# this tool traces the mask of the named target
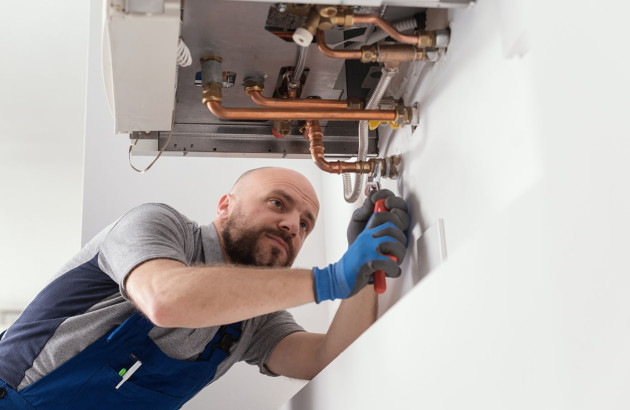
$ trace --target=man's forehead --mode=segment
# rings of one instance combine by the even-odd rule
[[[278,189],[272,189],[266,192],[266,195],[280,198],[286,203],[292,207],[294,206],[301,208],[301,212],[306,215],[307,219],[309,219],[311,223],[315,223],[317,219],[319,209],[318,204],[306,196],[299,194],[296,196],[292,189],[276,188]]]
[[[314,214],[315,219],[319,211],[319,202],[315,191],[307,180],[305,184],[298,180],[287,175],[287,176],[280,178],[276,178],[268,180],[262,185],[264,191],[271,193],[281,193],[295,201],[299,202],[303,202],[311,209]]]
[[[262,193],[281,192],[297,201],[304,201],[311,208],[315,218],[316,218],[319,211],[319,203],[316,192],[306,177],[296,171],[280,168],[263,168],[249,172],[241,182],[244,188],[251,190],[257,191]]]

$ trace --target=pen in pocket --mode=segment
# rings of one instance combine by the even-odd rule
[[[119,373],[119,375],[122,376],[122,380],[120,381],[116,387],[116,389],[119,389],[122,385],[124,383],[133,375],[142,364],[141,360],[137,360],[128,371],[124,367]]]

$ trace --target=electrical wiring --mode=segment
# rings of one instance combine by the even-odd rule
[[[132,164],[131,160],[131,156],[133,148],[142,137],[137,138],[134,143],[130,144],[128,152],[128,162],[131,168],[135,171],[142,174],[149,170],[160,157],[165,150],[168,145],[169,145],[172,138],[175,120],[176,114],[176,104],[174,103],[173,107],[173,111],[171,125],[168,138],[166,142],[157,155],[153,160],[145,169],[141,170],[137,168]]]

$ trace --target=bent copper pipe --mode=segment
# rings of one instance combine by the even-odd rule
[[[362,110],[332,109],[310,109],[306,108],[290,109],[260,108],[226,108],[221,105],[221,101],[216,100],[206,101],[207,108],[216,116],[225,119],[256,120],[272,120],[280,118],[287,120],[333,120],[350,121],[369,120],[396,121],[398,116],[397,111],[393,110]]]
[[[415,45],[418,43],[418,36],[412,35],[407,35],[400,32],[393,26],[386,21],[380,17],[376,15],[354,15],[354,23],[359,24],[374,24],[381,28],[384,32],[397,41],[401,43]]]
[[[366,174],[374,172],[376,161],[372,160],[366,161],[348,162],[340,161],[330,162],[325,160],[324,155],[323,134],[318,121],[312,120],[307,120],[304,130],[304,138],[310,141],[310,148],[311,156],[316,165],[325,172],[341,174],[344,173],[362,173]]]
[[[325,37],[323,31],[319,30],[318,29],[316,37],[317,46],[321,53],[328,57],[342,59],[361,59],[362,55],[362,50],[334,50],[328,47],[328,46],[325,42]]]
[[[378,46],[364,46],[359,50],[334,50],[329,48],[325,41],[323,32],[318,31],[317,36],[317,42],[318,48],[322,54],[332,58],[347,59],[358,59],[365,63],[370,62],[382,62],[391,66],[396,66],[403,62],[422,60],[427,60],[427,55],[423,50],[419,50],[416,46],[406,44],[402,44]]]
[[[344,100],[310,99],[295,99],[273,98],[264,97],[261,91],[257,90],[249,90],[247,93],[255,103],[263,107],[294,108],[310,108],[333,109],[348,109],[348,102]]]

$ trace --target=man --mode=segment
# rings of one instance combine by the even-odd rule
[[[215,222],[202,227],[164,204],[147,204],[134,209],[90,241],[26,309],[0,340],[0,408],[88,408],[178,408],[240,359],[259,366],[262,373],[310,380],[376,320],[376,299],[371,286],[366,286],[376,268],[393,278],[401,273],[397,263],[383,255],[392,254],[401,262],[405,255],[407,218],[404,202],[387,191],[376,192],[353,217],[348,233],[351,246],[340,261],[325,268],[289,269],[316,221],[320,207],[314,190],[304,175],[282,168],[262,168],[245,173],[219,202]],[[345,298],[326,335],[306,333],[284,309],[306,303]],[[376,214],[369,220],[376,197],[386,197],[394,211]]]

